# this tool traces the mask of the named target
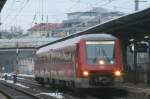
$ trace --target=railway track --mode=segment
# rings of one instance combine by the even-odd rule
[[[20,81],[18,82],[25,84],[25,83],[29,85],[29,84],[32,85],[33,85],[34,89],[36,85],[37,88],[43,89],[41,90],[45,89],[43,90],[51,90],[57,93],[57,91],[63,93],[63,95],[65,98],[66,99],[98,99],[100,98],[93,97],[86,95],[81,95],[80,93],[80,95],[73,92],[65,88],[66,89],[58,88],[52,88],[49,86],[42,86],[41,88],[41,85],[36,83],[37,82],[27,79],[28,80],[24,79],[17,80]]]
[[[130,98],[126,98],[116,97],[112,98],[115,99],[128,99]]]
[[[92,97],[90,94],[86,94],[82,95],[79,96],[67,90],[63,89],[60,91],[58,91],[64,94],[62,95],[66,98],[64,99],[77,99],[75,98],[80,99],[126,99],[124,98],[115,97],[111,98],[106,98],[105,96],[101,98],[97,95],[97,96],[92,95]],[[25,81],[27,80],[25,79],[20,80],[22,79],[18,80],[20,83],[27,84],[32,86],[34,90],[37,90],[37,88],[41,90],[45,90],[45,93],[47,89],[49,93],[51,89],[52,92],[56,92],[57,89],[50,88],[49,86],[41,87],[41,85],[36,83],[35,81],[29,80]],[[68,98],[68,97],[72,97],[73,98]],[[99,92],[97,94],[100,92],[96,91]]]
[[[2,92],[7,94],[4,94],[10,99],[81,99],[83,98],[75,97],[70,95],[64,94],[62,96],[62,93],[52,90],[49,88],[47,88],[39,86],[39,84],[34,84],[33,86],[33,82],[29,83],[31,82],[26,83],[26,85],[25,85],[25,81],[23,81],[23,85],[28,86],[30,88],[26,89],[19,88],[13,84],[7,83],[5,82],[7,81],[0,81],[0,90],[4,91]],[[9,91],[11,92],[6,91],[10,89],[14,89],[12,90]],[[1,89],[1,86],[4,86],[5,88],[2,87]],[[17,95],[12,95],[14,93]],[[17,97],[22,97],[20,98],[15,98]],[[20,83],[19,80],[18,82]],[[33,98],[32,96],[33,94]],[[30,97],[32,98],[29,98]]]
[[[20,89],[16,87],[6,83],[3,81],[1,81],[0,84],[0,91],[4,94],[10,99],[41,99],[41,98],[37,96],[32,93],[30,93],[22,89]]]

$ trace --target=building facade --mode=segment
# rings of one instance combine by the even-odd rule
[[[99,7],[95,8],[94,8],[88,11],[82,12],[77,12],[67,13],[67,20],[64,20],[62,24],[63,24],[64,27],[63,27],[62,31],[54,33],[56,34],[54,35],[65,36],[78,32],[83,31],[83,30],[98,24],[104,23],[105,22],[119,17],[123,15],[124,15],[124,13],[116,11],[109,11],[103,8]]]
[[[58,23],[39,23],[41,24],[36,24],[32,27],[29,29],[28,30],[28,37],[39,38],[46,38],[54,36],[53,35],[53,31],[55,31],[57,29],[62,28],[63,25]]]

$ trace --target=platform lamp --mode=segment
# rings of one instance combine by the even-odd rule
[[[19,56],[18,58],[19,52],[19,42],[17,40],[16,45],[16,62],[15,75],[13,75],[13,82],[16,83],[17,81],[18,70],[18,66]]]
[[[19,48],[19,44],[17,40],[16,47],[16,65],[15,72],[17,76],[18,72],[18,66],[19,56],[18,58],[19,53],[19,49],[17,48]]]
[[[133,76],[134,74],[134,79],[133,83],[136,84],[137,84],[138,79],[137,72],[137,48],[136,50],[137,46],[137,41],[136,40],[132,38],[133,39],[128,40],[133,43],[133,46],[131,48],[133,52],[134,61],[133,65],[134,63],[134,71]]]

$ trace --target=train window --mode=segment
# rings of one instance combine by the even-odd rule
[[[114,41],[87,41],[86,43],[87,55],[88,63],[91,64],[114,64]]]
[[[79,52],[79,44],[77,44],[76,47],[76,53],[75,54],[76,58],[78,58]]]

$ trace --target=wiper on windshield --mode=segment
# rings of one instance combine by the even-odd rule
[[[108,63],[110,62],[110,60],[106,52],[103,48],[99,47],[95,47],[95,57],[93,58],[93,62],[96,62],[100,60],[103,60]]]

